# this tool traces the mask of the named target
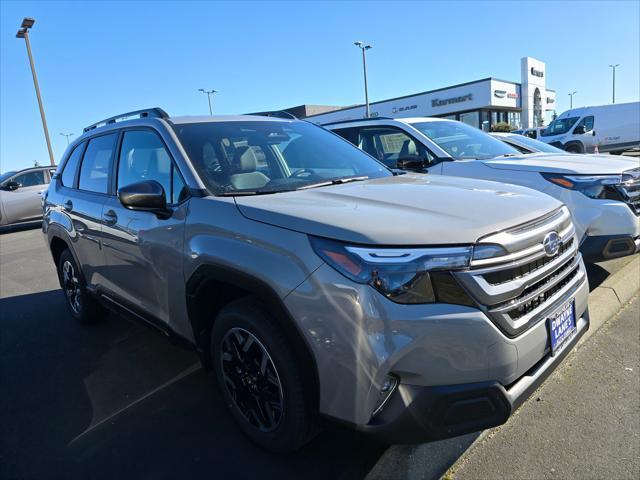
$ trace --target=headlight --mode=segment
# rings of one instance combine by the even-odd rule
[[[405,304],[417,304],[441,302],[468,305],[473,305],[472,301],[448,271],[468,267],[472,256],[473,247],[421,248],[373,248],[344,244],[340,242],[313,237],[309,237],[314,250],[324,261],[343,275],[355,282],[370,285],[392,301]]]
[[[578,191],[591,198],[598,199],[606,198],[619,199],[617,193],[612,187],[622,183],[622,175],[562,175],[547,173],[542,173],[542,176],[547,180],[561,187],[573,190]]]

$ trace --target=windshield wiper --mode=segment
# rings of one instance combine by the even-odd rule
[[[335,185],[343,184],[351,182],[367,180],[370,177],[366,176],[358,176],[356,177],[339,178],[323,182],[312,184],[302,186],[295,189],[296,190],[301,190],[320,187]]]
[[[509,154],[502,154],[492,158],[501,158],[512,157],[519,156],[522,154],[507,153]]]

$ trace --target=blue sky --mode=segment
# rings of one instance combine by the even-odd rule
[[[557,90],[557,113],[569,108],[567,92],[575,89],[574,106],[611,102],[611,63],[621,64],[617,74],[617,102],[638,101],[640,96],[640,2],[551,2],[340,2],[183,2],[161,1],[129,2],[0,1],[0,172],[31,165],[36,160],[45,165],[48,159],[24,43],[14,37],[24,15],[36,18],[31,40],[56,159],[62,156],[67,143],[59,132],[80,133],[85,125],[120,112],[160,105],[172,115],[208,113],[206,98],[197,88],[214,88],[222,91],[214,99],[215,113],[235,113],[288,107],[304,103],[346,105],[363,102],[361,60],[353,41],[361,39],[374,45],[368,56],[370,99],[374,101],[492,76],[513,81],[520,80],[520,57],[529,55],[547,62],[547,87]]]

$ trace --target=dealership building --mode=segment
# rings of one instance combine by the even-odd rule
[[[546,87],[546,68],[543,62],[530,57],[523,57],[521,61],[521,83],[496,79],[492,77],[405,96],[370,103],[371,117],[417,117],[421,116],[438,117],[458,120],[489,132],[494,124],[505,121],[515,128],[529,128],[549,123],[547,118],[554,109],[555,103],[555,91]],[[326,107],[332,111],[303,116],[315,124],[364,118],[365,114],[365,105],[358,105],[347,107]],[[285,110],[293,114],[301,112],[304,105]]]

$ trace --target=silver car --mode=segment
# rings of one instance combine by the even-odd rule
[[[38,167],[15,171],[6,172],[0,175],[0,226],[36,220],[42,217],[42,194],[46,189],[55,170],[55,167]]]
[[[233,418],[250,439],[267,449],[284,452],[299,448],[312,437],[321,418],[331,418],[390,443],[420,442],[460,435],[503,423],[561,361],[589,326],[587,279],[570,213],[558,200],[524,187],[470,179],[395,172],[333,133],[301,120],[256,116],[204,117],[170,117],[159,108],[111,118],[90,126],[70,147],[45,196],[43,228],[72,317],[85,324],[104,317],[105,307],[150,324],[197,351],[205,368],[213,370]]]

